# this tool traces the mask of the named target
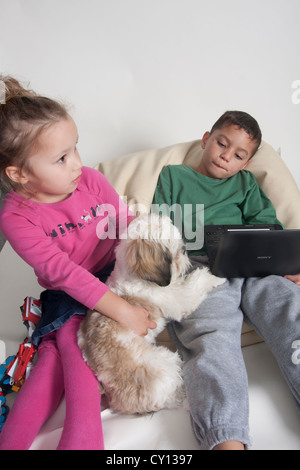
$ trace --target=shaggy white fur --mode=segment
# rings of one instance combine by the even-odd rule
[[[95,373],[109,401],[110,408],[117,412],[130,414],[151,412],[164,408],[173,408],[181,405],[184,395],[181,360],[177,352],[173,353],[166,348],[155,344],[155,338],[163,329],[169,320],[179,321],[193,312],[204,299],[211,289],[223,283],[224,279],[213,276],[206,267],[189,272],[190,264],[180,233],[168,217],[144,214],[132,220],[128,228],[128,236],[121,241],[116,250],[116,262],[114,270],[107,282],[111,290],[131,303],[143,306],[157,324],[157,328],[150,330],[145,337],[139,336],[107,317],[95,311],[88,313],[82,323],[79,332],[78,343],[88,364]]]

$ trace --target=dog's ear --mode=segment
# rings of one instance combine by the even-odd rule
[[[129,269],[142,279],[153,282],[161,286],[167,286],[171,282],[172,257],[170,251],[165,247],[158,243],[153,243],[146,239],[139,238],[129,241],[127,248],[127,261]]]

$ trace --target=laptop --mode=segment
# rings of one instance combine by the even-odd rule
[[[275,224],[269,224],[265,225],[213,225],[205,226],[204,234],[205,244],[211,270],[213,274],[219,277],[233,278],[236,277],[263,277],[271,274],[282,275],[300,273],[300,230],[282,230],[282,226]]]

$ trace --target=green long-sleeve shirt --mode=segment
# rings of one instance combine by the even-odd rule
[[[229,178],[218,180],[202,175],[186,165],[169,165],[164,168],[160,174],[153,200],[152,211],[164,213],[170,216],[174,224],[179,228],[191,256],[205,253],[203,246],[203,225],[220,224],[272,224],[276,223],[282,225],[277,219],[275,210],[271,202],[259,186],[254,176],[251,172],[244,170]]]

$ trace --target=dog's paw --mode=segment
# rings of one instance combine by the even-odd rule
[[[217,287],[225,283],[226,279],[227,278],[224,278],[218,277],[214,275],[209,272],[212,288]]]
[[[217,276],[212,275],[208,268],[204,267],[205,268],[198,268],[191,272],[185,279],[183,283],[183,292],[185,293],[184,300],[184,308],[182,312],[182,318],[186,318],[188,316],[197,309],[197,308],[203,301],[212,289],[224,283],[226,279],[215,277]]]
[[[202,268],[197,268],[188,275],[186,280],[195,288],[199,287],[198,288],[206,290],[207,292],[213,288],[223,284],[227,279],[215,276],[210,272],[208,268],[204,267]]]

